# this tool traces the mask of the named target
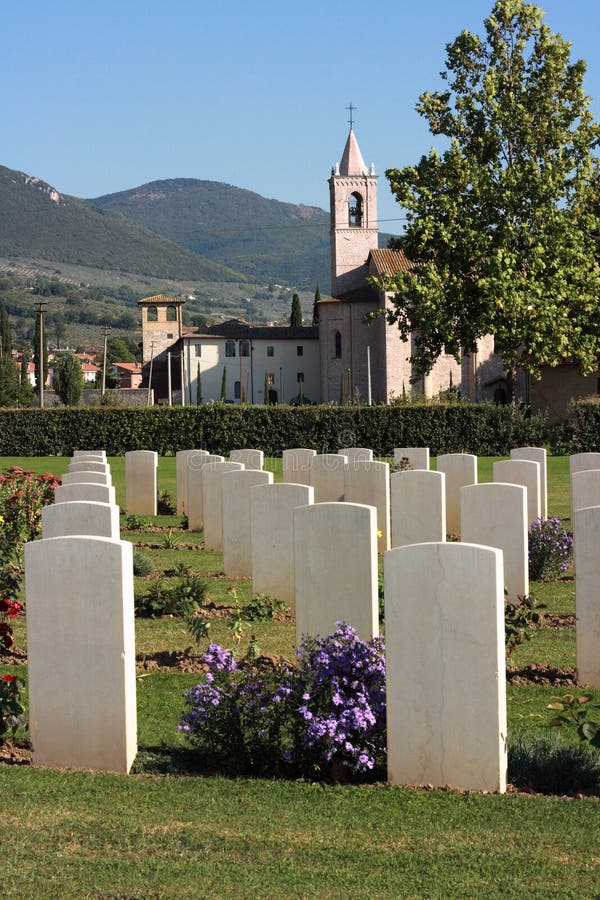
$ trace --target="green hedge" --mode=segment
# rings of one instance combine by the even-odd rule
[[[182,449],[201,448],[226,455],[234,448],[253,447],[262,449],[267,456],[279,456],[286,447],[309,447],[321,452],[334,452],[345,446],[367,446],[380,456],[389,456],[397,446],[429,446],[433,455],[450,452],[470,452],[479,455],[506,455],[511,447],[526,445],[544,445],[548,439],[547,423],[543,416],[528,417],[522,408],[464,404],[356,407],[318,406],[289,407],[241,406],[209,404],[200,407],[109,408],[97,408],[0,411],[0,456],[71,455],[75,449],[105,448],[109,455],[119,455],[134,449],[154,449],[161,455]]]
[[[600,452],[600,398],[589,398],[589,399],[573,401],[569,404],[565,423],[563,425],[561,437],[565,448],[565,452],[575,453],[582,452]]]

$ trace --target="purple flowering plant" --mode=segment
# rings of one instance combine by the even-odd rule
[[[560,574],[566,571],[572,559],[573,540],[567,531],[563,529],[560,521],[557,517],[549,518],[540,517],[533,522],[529,532],[529,578],[534,581],[550,581],[558,578]]]
[[[298,650],[296,665],[284,662],[271,669],[238,666],[230,651],[211,643],[204,657],[206,669],[205,680],[185,693],[186,708],[178,729],[185,733],[205,765],[235,774],[296,775],[307,777],[328,777],[341,772],[357,780],[373,779],[382,775],[385,768],[385,670],[384,647],[381,638],[364,643],[346,623],[337,623],[335,632],[326,638],[306,638]]]

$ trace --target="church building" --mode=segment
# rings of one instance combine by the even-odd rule
[[[393,275],[410,265],[402,251],[380,248],[377,201],[378,181],[373,164],[367,168],[351,126],[340,162],[333,167],[329,180],[330,202],[331,295],[318,302],[319,328],[254,325],[238,319],[202,328],[186,328],[182,321],[183,299],[162,295],[141,299],[144,379],[146,387],[152,370],[151,384],[158,402],[195,403],[224,398],[227,402],[270,403],[351,401],[386,403],[412,390],[429,398],[452,387],[471,400],[502,400],[506,393],[502,360],[493,353],[493,338],[481,339],[477,353],[458,362],[451,356],[440,356],[430,374],[413,382],[414,373],[410,358],[414,351],[414,339],[403,342],[395,325],[389,325],[383,315],[366,324],[365,317],[389,307],[392,298],[369,280]]]

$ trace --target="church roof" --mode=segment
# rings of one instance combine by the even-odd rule
[[[306,340],[318,338],[318,328],[311,326],[299,326],[301,327],[255,325],[242,319],[232,319],[214,325],[192,328],[184,328],[184,338],[202,337],[267,340],[271,339]]]
[[[159,294],[138,300],[138,305],[153,305],[157,303],[168,303],[172,305],[185,303],[185,300],[180,297],[174,297],[163,294]]]
[[[368,175],[368,170],[364,161],[356,138],[351,128],[348,137],[339,166],[339,175]]]
[[[395,250],[384,248],[371,250],[369,254],[369,263],[373,264],[377,275],[382,276],[394,276],[398,271],[410,272],[412,269],[412,265],[402,250]]]

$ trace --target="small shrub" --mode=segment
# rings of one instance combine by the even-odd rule
[[[199,605],[204,599],[208,591],[209,583],[206,579],[195,577],[187,577],[182,579],[172,587],[165,588],[163,581],[152,582],[144,594],[135,599],[135,612],[138,617],[149,618],[156,618],[167,615],[185,618],[193,616]]]
[[[305,639],[298,651],[296,667],[283,661],[273,669],[258,671],[253,668],[239,669],[231,652],[215,644],[210,645],[204,657],[207,672],[204,681],[185,693],[186,710],[179,725],[199,755],[201,763],[231,773],[293,774],[308,777],[332,776],[341,771],[359,781],[383,776],[385,765],[385,663],[383,642],[379,638],[368,643],[359,639],[351,626],[339,622],[334,634],[325,638]]]
[[[190,633],[196,642],[199,643],[208,637],[210,627],[210,623],[200,616],[186,616],[186,625]]]
[[[600,705],[593,704],[591,695],[578,695],[566,694],[559,700],[555,701],[548,705],[549,709],[553,710],[555,714],[548,724],[553,727],[559,727],[567,725],[575,728],[581,741],[588,741],[591,745],[600,749],[600,716],[596,716],[594,719],[590,718],[590,712],[600,710]]]
[[[154,572],[154,565],[151,559],[147,554],[140,550],[133,550],[133,571],[135,576],[148,576]]]
[[[506,655],[510,656],[516,647],[526,641],[530,640],[533,627],[538,625],[540,621],[540,610],[545,609],[546,605],[538,602],[534,596],[523,597],[519,596],[516,602],[508,602],[505,606],[505,641]]]
[[[163,536],[163,542],[165,549],[170,550],[175,549],[179,541],[179,536],[174,534],[173,533],[172,529],[169,529],[168,533]]]
[[[562,794],[593,789],[600,787],[600,754],[581,744],[568,744],[561,741],[557,735],[532,735],[522,731],[514,737],[509,737],[508,748],[508,780],[517,786],[548,794]]]
[[[529,578],[534,581],[550,581],[555,579],[567,569],[572,558],[573,539],[562,527],[559,518],[542,518],[534,521],[529,532]]]
[[[258,594],[243,608],[242,612],[245,619],[250,622],[272,620],[276,614],[288,612],[289,608],[285,602],[264,594]]]
[[[10,734],[14,735],[19,727],[26,727],[25,710],[21,698],[24,685],[21,680],[9,674],[0,677],[0,745],[4,742],[6,735]]]
[[[176,515],[176,505],[172,497],[168,491],[164,490],[159,493],[157,500],[157,515]]]
[[[125,526],[127,530],[136,531],[143,530],[147,526],[147,522],[145,518],[137,514],[130,514],[126,516],[125,522]]]

